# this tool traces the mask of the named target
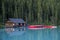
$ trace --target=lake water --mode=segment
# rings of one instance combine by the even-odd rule
[[[27,29],[24,34],[20,35],[12,36],[7,35],[5,31],[3,30],[5,29],[0,29],[0,40],[60,40],[60,29],[58,28],[59,29],[55,28],[57,29],[47,29],[35,30],[31,30]]]

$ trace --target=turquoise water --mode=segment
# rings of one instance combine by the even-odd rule
[[[5,29],[0,29],[0,40],[60,40],[60,29],[47,29],[35,30],[30,30],[24,31],[26,32],[22,35],[11,36],[7,35],[5,31],[3,30]]]

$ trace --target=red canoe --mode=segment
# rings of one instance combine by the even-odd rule
[[[57,28],[57,26],[53,26],[47,25],[29,25],[28,28],[31,29],[40,29],[51,28]]]

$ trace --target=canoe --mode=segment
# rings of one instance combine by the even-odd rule
[[[57,26],[47,25],[30,25],[29,24],[28,29],[41,29],[52,28],[57,28]]]

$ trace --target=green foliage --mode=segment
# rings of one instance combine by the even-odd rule
[[[9,17],[14,18],[22,18],[30,24],[43,24],[52,25],[52,24],[56,25],[60,25],[60,15],[59,17],[60,13],[60,1],[58,0],[2,0],[2,8],[1,6],[2,10],[2,16],[3,16],[1,20],[4,19],[11,18]]]

